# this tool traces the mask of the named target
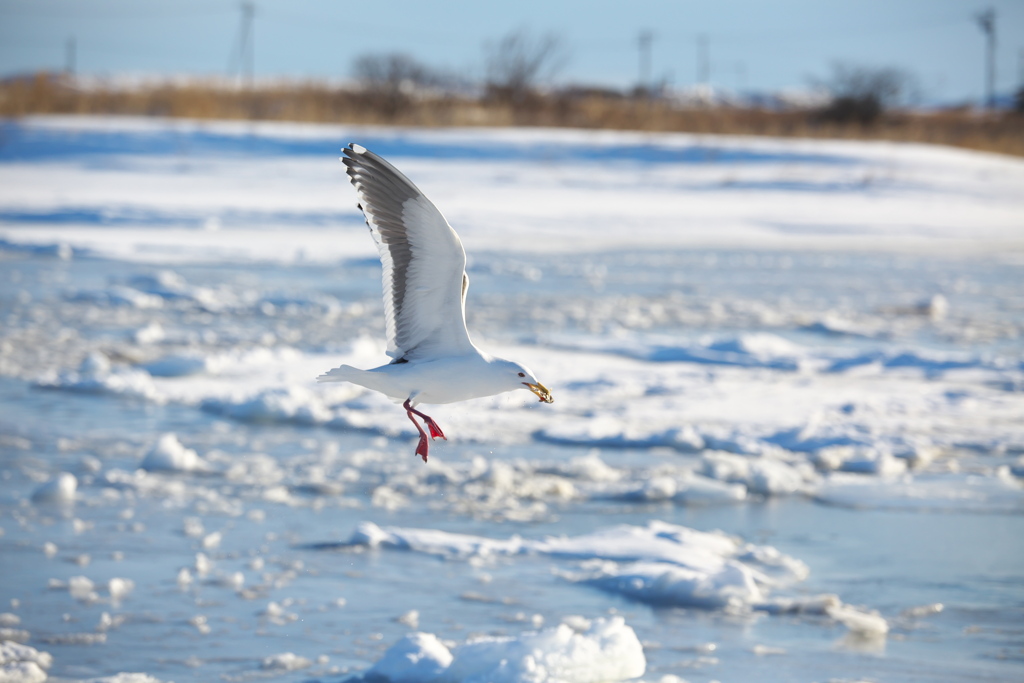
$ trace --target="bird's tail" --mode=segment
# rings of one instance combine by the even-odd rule
[[[318,382],[338,382],[353,381],[365,371],[363,371],[348,365],[341,365],[341,366],[330,370],[316,378]]]

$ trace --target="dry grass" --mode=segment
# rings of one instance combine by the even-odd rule
[[[59,75],[41,74],[0,84],[0,116],[17,117],[32,114],[91,114],[178,117],[205,119],[280,120],[307,122],[425,126],[535,126],[852,139],[890,140],[939,144],[1024,156],[1024,114],[983,115],[969,111],[949,111],[938,113],[890,113],[872,125],[826,123],[815,111],[773,111],[724,107],[706,108],[681,108],[666,101],[626,98],[606,93],[566,92],[534,96],[519,102],[440,93],[411,97],[402,93],[356,91],[317,82],[290,82],[245,89],[214,81],[141,85],[133,88],[95,85],[83,89]]]

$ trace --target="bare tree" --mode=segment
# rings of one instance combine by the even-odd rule
[[[826,120],[842,123],[874,124],[888,110],[901,105],[916,96],[917,86],[914,77],[906,71],[897,68],[887,67],[878,68],[837,63],[832,66],[832,74],[826,80],[817,82],[831,94],[831,101],[821,112],[821,117]]]
[[[408,55],[400,53],[384,53],[382,54],[367,54],[357,57],[353,63],[352,73],[373,106],[388,118],[393,118],[404,112],[411,105],[411,97],[416,91],[425,88],[444,85],[444,76]]]
[[[539,36],[532,35],[524,28],[508,34],[496,42],[485,44],[486,89],[489,96],[515,105],[521,105],[534,93],[540,82],[553,76],[565,63],[566,55],[562,42],[558,37],[550,33]]]

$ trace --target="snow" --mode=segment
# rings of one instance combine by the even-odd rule
[[[0,683],[39,683],[47,679],[46,670],[52,666],[54,658],[48,653],[39,651],[32,647],[14,642],[6,641],[0,643]]]
[[[875,611],[862,611],[846,605],[828,607],[826,613],[832,618],[849,628],[851,632],[864,637],[872,638],[883,637],[889,632],[888,622]]]
[[[408,635],[387,650],[384,655],[365,675],[368,680],[382,679],[394,683],[424,681],[475,683],[609,683],[637,678],[645,673],[646,661],[642,647],[634,632],[621,617],[590,619],[575,618],[555,627],[516,636],[471,638],[450,650],[431,633],[415,633]]]
[[[816,497],[823,502],[834,505],[861,509],[884,508],[899,509],[958,510],[982,512],[1024,512],[1024,485],[1005,470],[999,469],[991,475],[974,474],[966,476],[949,474],[937,474],[918,477],[900,476],[879,479],[852,475],[836,474],[829,476],[816,492]]]
[[[702,455],[703,473],[712,479],[743,484],[751,492],[769,495],[790,495],[808,491],[816,480],[813,470],[803,463],[794,466],[786,462],[768,456],[756,459],[731,453],[715,451],[707,451]]]
[[[156,444],[147,454],[140,465],[141,469],[152,471],[184,472],[201,471],[207,469],[207,465],[194,450],[182,445],[175,434],[168,433],[161,436]]]
[[[38,385],[45,388],[59,389],[85,393],[110,393],[149,399],[158,402],[162,400],[157,391],[149,374],[143,370],[128,368],[114,367],[102,352],[93,352],[84,358],[76,371],[66,370],[56,373],[48,373],[38,379]]]
[[[124,599],[134,588],[134,584],[133,580],[117,577],[109,579],[107,589],[112,601],[116,603]]]
[[[436,679],[449,668],[453,660],[452,652],[433,634],[417,632],[405,636],[386,651],[383,657],[366,671],[366,677],[372,680],[375,676],[394,683],[414,683]]]
[[[16,663],[66,681],[104,674],[99,680],[334,680],[395,666],[382,676],[419,680],[418,664],[440,679],[592,680],[602,657],[650,663],[647,680],[905,679],[905,672],[954,681],[1013,678],[1001,635],[1020,596],[1018,539],[1024,532],[1024,319],[1021,288],[1024,161],[923,145],[552,130],[438,130],[52,117],[0,122],[0,453],[0,550],[5,560],[0,638],[47,646],[53,664]],[[391,159],[433,197],[464,239],[469,257],[471,329],[481,348],[528,363],[559,397],[551,407],[514,394],[428,409],[449,435],[426,465],[409,458],[416,433],[397,405],[355,386],[316,386],[314,377],[341,362],[366,368],[384,361],[378,260],[335,156],[352,139]]]
[[[291,652],[287,652],[269,656],[264,658],[261,663],[261,669],[272,671],[293,671],[307,668],[313,665],[311,661],[303,657],[297,655]]]
[[[351,546],[382,547],[461,559],[534,554],[579,561],[577,570],[554,569],[569,581],[587,584],[640,601],[661,606],[684,606],[731,610],[759,608],[769,603],[767,597],[772,588],[786,586],[806,579],[808,569],[804,563],[781,553],[775,548],[744,544],[722,533],[711,533],[653,520],[645,527],[622,525],[597,530],[590,534],[572,537],[550,537],[534,540],[516,536],[501,540],[429,529],[382,528],[370,522],[360,523],[347,542]]]
[[[160,679],[143,673],[129,673],[124,672],[113,675],[84,679],[81,683],[162,683]]]
[[[791,244],[795,241],[848,246],[869,235],[877,247],[929,244],[955,248],[982,240],[1011,243],[1017,240],[1022,201],[1014,191],[1024,180],[1024,165],[1012,158],[922,145],[665,134],[536,130],[413,130],[302,125],[29,117],[18,124],[57,149],[84,132],[94,141],[93,156],[122,161],[95,169],[96,183],[78,184],[75,166],[48,149],[51,164],[34,164],[28,148],[12,145],[0,184],[12,189],[4,208],[9,220],[122,224],[140,222],[161,227],[143,246],[116,242],[102,232],[35,226],[30,238],[131,258],[219,255],[265,259],[329,259],[341,253],[373,254],[360,231],[339,238],[307,228],[322,222],[361,224],[353,209],[338,206],[334,154],[339,140],[360,139],[371,149],[402,162],[477,249],[501,247],[510,228],[535,248],[574,250],[585,234],[589,249],[704,244]],[[297,223],[287,235],[249,228],[243,242],[231,238],[236,225]],[[182,135],[193,139],[187,174],[168,154]],[[133,146],[154,149],[154,157],[135,163],[127,153]],[[181,229],[177,226],[204,227],[212,217],[225,227],[219,231]],[[550,166],[522,164],[541,148]],[[239,159],[236,151],[251,149],[255,141],[263,156]],[[601,160],[615,160],[635,172],[629,177]],[[443,183],[433,160],[440,156],[447,160]],[[28,233],[8,231],[7,239],[24,240]],[[965,240],[959,226],[970,224],[971,240]],[[576,206],[568,220],[557,207]],[[804,202],[785,201],[785,193],[800,195]],[[282,178],[289,178],[291,191],[280,192]]]
[[[65,503],[74,501],[79,480],[71,473],[63,472],[40,486],[33,492],[32,497],[33,502],[42,503]]]

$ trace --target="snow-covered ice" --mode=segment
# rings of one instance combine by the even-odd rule
[[[432,681],[452,683],[610,683],[634,679],[644,674],[646,663],[642,647],[634,632],[620,616],[607,619],[599,618],[592,621],[580,618],[537,632],[527,632],[514,637],[478,637],[459,644],[451,651],[431,633],[410,633],[386,651],[383,657],[366,674],[366,681],[383,680],[392,683],[407,683]]]
[[[405,636],[389,648],[381,659],[372,666],[366,673],[367,678],[372,679],[378,677],[393,683],[412,683],[416,681],[427,681],[436,679],[447,671],[453,660],[452,652],[434,634],[415,632]]]
[[[40,651],[30,646],[9,641],[0,642],[0,680],[4,683],[40,683],[48,678],[47,670],[52,666],[53,658],[49,653]]]
[[[52,117],[0,122],[0,635],[4,666],[21,676],[76,681],[424,680],[689,680],[1007,680],[1016,675],[1024,549],[1024,399],[1024,162],[1013,158],[919,145],[557,130],[450,130]],[[560,399],[543,410],[512,394],[440,407],[433,413],[449,434],[426,466],[407,457],[415,431],[392,402],[351,385],[317,386],[312,378],[340,362],[367,368],[384,359],[380,267],[336,155],[352,139],[382,154],[414,178],[459,230],[469,253],[469,327],[484,346],[536,369]]]
[[[66,472],[61,472],[54,477],[37,488],[32,495],[33,502],[46,503],[58,502],[65,503],[74,501],[79,480],[73,474]]]

